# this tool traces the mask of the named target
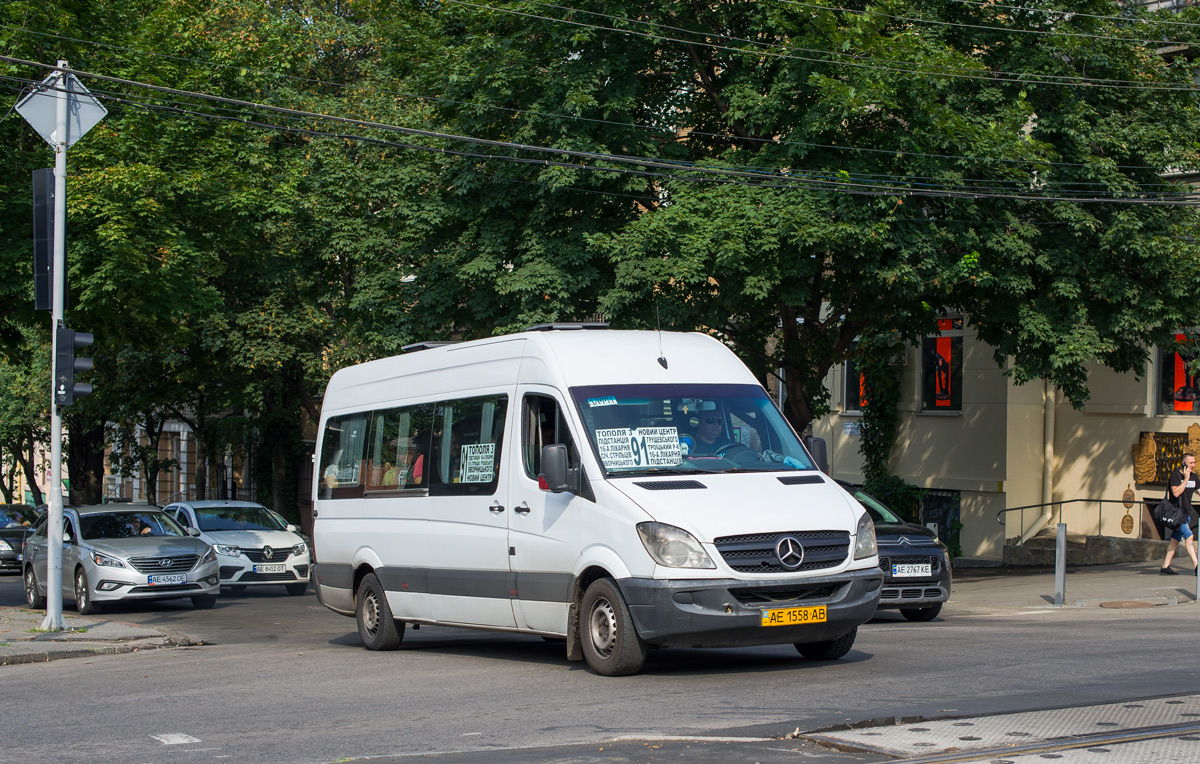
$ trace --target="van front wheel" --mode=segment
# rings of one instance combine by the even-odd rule
[[[580,622],[582,650],[587,663],[597,673],[604,676],[624,676],[636,673],[643,667],[647,653],[646,645],[637,634],[629,611],[615,582],[608,578],[601,578],[591,584],[585,592],[581,605],[582,617]]]
[[[369,573],[363,578],[358,591],[356,617],[360,638],[365,647],[370,650],[396,650],[402,642],[404,623],[397,624],[394,620],[382,586],[374,573]]]
[[[819,642],[795,644],[795,647],[802,656],[811,660],[837,660],[846,655],[851,650],[856,638],[857,626],[850,631],[836,638]]]

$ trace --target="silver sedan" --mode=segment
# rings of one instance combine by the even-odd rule
[[[62,581],[64,598],[74,598],[79,614],[97,613],[103,603],[131,600],[190,598],[194,607],[201,609],[210,608],[215,604],[220,584],[216,553],[210,545],[196,537],[196,531],[186,530],[155,506],[125,504],[109,504],[64,509],[63,528]],[[46,521],[44,517],[26,537],[22,560],[26,600],[31,608],[45,608],[48,557]]]

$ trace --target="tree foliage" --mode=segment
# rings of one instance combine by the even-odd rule
[[[304,428],[317,418],[324,381],[339,366],[396,352],[414,340],[481,337],[547,321],[607,316],[615,325],[710,331],[730,343],[763,379],[782,376],[785,412],[799,430],[827,408],[823,377],[861,338],[886,333],[911,342],[932,330],[938,314],[960,311],[1017,381],[1047,378],[1078,404],[1087,398],[1086,363],[1140,372],[1148,349],[1198,320],[1194,294],[1196,209],[1150,203],[1181,192],[1180,177],[1198,167],[1196,98],[1190,56],[1197,11],[1169,15],[1085,0],[1068,16],[1034,3],[1007,5],[900,0],[853,4],[582,0],[569,7],[511,0],[491,3],[357,0],[15,0],[0,6],[0,54],[49,64],[62,57],[84,71],[232,99],[221,103],[107,80],[86,80],[111,113],[71,151],[69,189],[70,326],[96,333],[95,394],[75,405],[80,427],[151,428],[169,416],[189,422],[207,458],[247,447],[277,508],[286,509],[297,481]],[[32,314],[29,245],[30,172],[53,161],[47,145],[14,115],[0,122],[0,262],[11,277],[0,284],[0,343],[12,378],[47,317]],[[0,61],[13,92],[46,72]],[[4,409],[6,424],[25,415]]]

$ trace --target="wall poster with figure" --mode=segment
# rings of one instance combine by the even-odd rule
[[[939,411],[956,412],[962,410],[962,364],[963,342],[961,317],[938,318],[938,334],[924,338],[922,345],[922,381],[921,406],[923,411]]]

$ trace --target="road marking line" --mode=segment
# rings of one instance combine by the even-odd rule
[[[166,733],[158,735],[150,735],[151,738],[157,740],[166,745],[188,744],[201,742],[200,739],[181,733]]]

